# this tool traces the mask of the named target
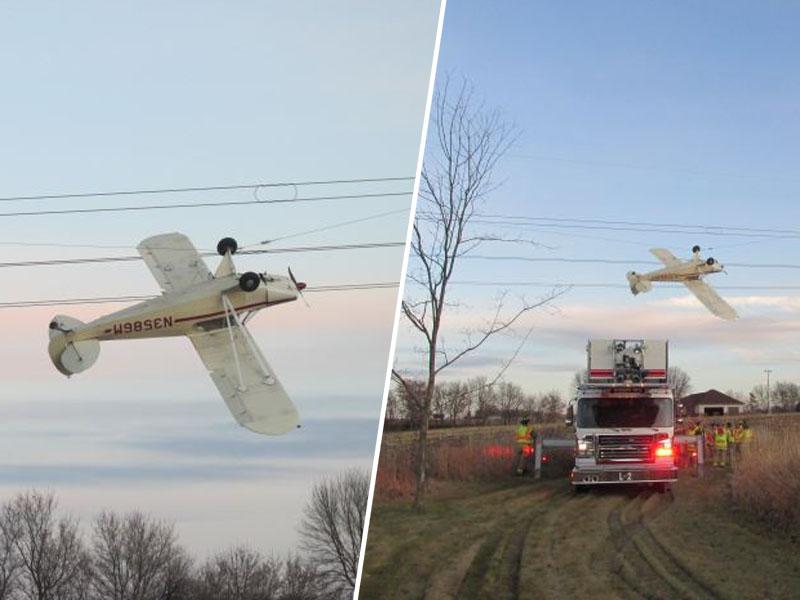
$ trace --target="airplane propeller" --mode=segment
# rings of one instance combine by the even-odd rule
[[[305,282],[298,282],[289,266],[288,271],[289,276],[295,287],[300,297],[303,301],[306,307],[310,308],[309,304],[305,298],[303,292],[303,290],[307,287]]]

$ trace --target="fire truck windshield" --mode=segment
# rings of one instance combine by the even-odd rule
[[[673,425],[672,399],[666,398],[657,398],[641,397],[639,398],[584,398],[579,401],[577,424],[580,428],[601,428],[668,427]]]

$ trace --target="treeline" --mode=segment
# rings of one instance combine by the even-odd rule
[[[746,398],[742,393],[729,392],[730,395],[746,403],[750,412],[766,412],[768,407],[774,412],[789,412],[800,411],[800,386],[794,382],[778,381],[770,385],[768,391],[766,385],[756,385]]]
[[[351,471],[315,486],[300,527],[301,546],[308,554],[290,554],[284,557],[266,556],[246,546],[236,546],[220,552],[203,562],[196,561],[179,542],[173,525],[135,511],[124,514],[105,511],[96,516],[85,532],[74,517],[59,513],[55,495],[34,491],[19,494],[0,507],[0,600],[338,600],[352,596],[369,486],[368,474],[357,471]]]
[[[463,381],[453,381],[436,385],[431,404],[431,427],[444,426],[499,424],[511,424],[525,414],[537,422],[547,422],[557,420],[563,417],[566,404],[560,392],[555,391],[539,394],[526,394],[522,387],[512,382],[500,381],[493,383],[484,377],[476,377]],[[385,428],[389,429],[416,428],[420,420],[420,413],[425,386],[424,382],[411,380],[405,385],[395,385],[390,391],[387,401]]]

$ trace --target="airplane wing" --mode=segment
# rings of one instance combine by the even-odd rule
[[[145,239],[138,245],[137,249],[162,289],[167,292],[178,291],[198,283],[212,279],[211,273],[203,260],[188,238],[184,235],[179,233],[169,233],[155,236]]]
[[[298,427],[299,416],[292,402],[263,356],[246,328],[235,326],[202,333],[194,333],[188,336],[198,353],[233,416],[239,424],[255,432],[270,435],[280,435]],[[232,343],[231,333],[235,339]]]
[[[649,251],[657,258],[667,267],[678,266],[682,262],[674,256],[669,250],[661,248],[654,248]]]
[[[722,299],[714,289],[704,282],[697,280],[684,280],[683,282],[686,286],[712,313],[721,318],[728,320],[735,320],[738,316],[736,312],[723,298]]]

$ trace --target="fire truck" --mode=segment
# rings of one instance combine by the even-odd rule
[[[668,366],[668,342],[664,340],[607,340],[595,339],[588,342],[587,350],[588,366],[585,382],[578,387],[576,395],[567,412],[567,424],[575,428],[575,465],[571,473],[571,481],[575,491],[583,491],[595,485],[626,484],[651,484],[664,493],[677,478],[673,447],[674,425],[674,400],[672,391],[667,382]]]

